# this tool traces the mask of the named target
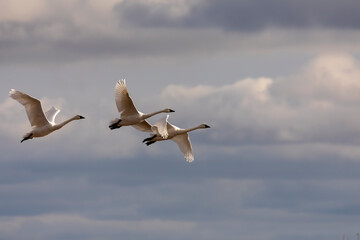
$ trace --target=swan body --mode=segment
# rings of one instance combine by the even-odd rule
[[[70,122],[74,120],[79,120],[85,118],[83,116],[77,115],[61,123],[57,124],[55,123],[55,119],[60,110],[54,107],[53,107],[44,113],[41,106],[41,102],[39,100],[17,90],[11,89],[9,93],[9,96],[17,101],[24,106],[29,120],[32,127],[32,131],[24,135],[21,141],[22,142],[29,139],[40,137],[44,137],[52,132],[61,128]]]
[[[188,132],[198,129],[209,128],[211,127],[206,124],[201,124],[195,127],[186,129],[182,129],[171,124],[167,120],[169,116],[168,114],[167,116],[155,123],[152,128],[154,134],[150,137],[143,140],[144,143],[149,146],[149,145],[154,143],[158,141],[171,140],[176,143],[183,154],[187,162],[193,162],[194,158],[192,147],[189,137]],[[166,128],[166,135],[164,133]]]
[[[116,118],[110,122],[109,127],[111,130],[125,126],[132,126],[140,131],[147,132],[151,132],[151,125],[145,120],[157,114],[175,112],[172,109],[166,108],[162,110],[147,114],[141,112],[137,110],[127,90],[126,85],[125,79],[117,81],[115,88],[115,100],[117,108],[120,114],[120,118]]]

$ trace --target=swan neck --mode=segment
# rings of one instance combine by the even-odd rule
[[[145,119],[153,116],[161,113],[165,112],[165,110],[159,110],[161,111],[152,112],[154,113],[144,114],[143,116]]]
[[[60,129],[61,128],[72,121],[76,119],[76,116],[75,116],[67,120],[65,120],[65,121],[55,125],[54,128],[56,129]]]
[[[183,130],[183,132],[188,132],[201,128],[201,125],[198,126],[186,129]]]

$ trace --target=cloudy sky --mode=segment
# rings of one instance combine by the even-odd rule
[[[356,233],[360,232],[360,74],[360,2],[353,0],[288,0],[107,0],[34,0],[26,2],[18,0],[0,0],[0,153],[0,240],[61,240],[65,239],[90,240],[150,239],[303,240],[356,239]],[[120,78],[126,78],[128,90],[140,111],[150,112],[169,107],[177,111],[170,115],[169,122],[185,129],[205,122],[212,128],[192,132],[190,136],[196,161],[187,163],[174,142],[160,142],[148,147],[141,142],[149,135],[127,126],[110,132],[108,122],[118,116],[114,100],[114,85]],[[41,99],[45,109],[55,106],[62,110],[56,120],[61,121],[78,114],[85,116],[85,120],[74,122],[46,137],[20,143],[22,137],[30,128],[23,106],[7,96],[11,87]],[[156,116],[148,120],[153,123],[163,116]]]

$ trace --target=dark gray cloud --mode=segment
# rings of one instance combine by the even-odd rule
[[[115,10],[120,16],[120,20],[136,26],[151,27],[180,27],[191,28],[212,27],[235,31],[254,31],[263,29],[268,27],[291,28],[311,28],[315,27],[334,28],[343,28],[358,29],[360,26],[360,17],[358,13],[360,9],[360,3],[355,0],[346,0],[341,2],[334,0],[323,0],[313,1],[309,0],[301,1],[271,0],[273,1],[261,0],[227,0],[223,1],[209,0],[199,1],[195,4],[188,1],[187,12],[179,15],[172,14],[171,9],[179,3],[148,4],[143,2],[127,0],[117,4]]]
[[[139,59],[143,57],[152,58],[163,58],[169,56],[186,59],[190,57],[202,58],[224,51],[232,53],[240,50],[245,52],[263,49],[272,49],[280,46],[293,48],[314,46],[318,49],[329,47],[332,49],[357,46],[359,17],[357,13],[359,8],[357,2],[346,1],[342,2],[332,1],[254,1],[209,1],[171,1],[167,3],[156,3],[149,1],[123,1],[104,11],[109,17],[100,17],[105,13],[100,10],[93,10],[91,4],[85,2],[56,4],[49,0],[49,9],[45,8],[36,17],[27,19],[17,18],[0,20],[0,62],[4,64],[25,64],[50,63],[57,64],[65,62]],[[325,33],[329,28],[338,30],[351,29],[356,31],[348,31]],[[279,28],[275,30],[271,28],[270,32],[260,31],[271,27]],[[82,11],[78,12],[78,5],[84,5]],[[297,33],[299,29],[308,31]],[[232,30],[225,33],[221,30]],[[243,34],[232,34],[240,31]]]
[[[285,203],[290,201],[290,198],[309,197],[309,200],[324,201],[318,197],[322,192],[317,192],[321,185],[311,186],[312,181],[324,184],[323,190],[325,194],[335,194],[334,191],[340,192],[348,189],[334,189],[326,182],[339,181],[335,184],[350,184],[353,188],[352,181],[357,181],[360,163],[325,155],[321,157],[305,158],[301,161],[292,161],[274,154],[267,156],[254,150],[245,152],[236,156],[215,156],[205,159],[200,158],[189,166],[180,156],[175,158],[168,154],[161,158],[155,158],[144,155],[135,158],[121,159],[74,159],[67,161],[60,158],[46,159],[34,159],[30,157],[20,160],[1,162],[1,216],[11,216],[20,214],[27,215],[36,215],[44,213],[64,213],[77,209],[94,216],[125,218],[139,218],[141,213],[141,217],[149,218],[155,215],[164,219],[178,219],[186,220],[186,215],[181,215],[182,208],[192,213],[194,218],[207,219],[207,211],[201,207],[207,197],[207,204],[214,205],[214,211],[220,208],[223,212],[222,218],[241,216],[234,213],[230,215],[232,207],[224,205],[215,193],[225,191],[220,196],[232,196],[238,200],[243,197],[222,188],[221,181],[229,182],[229,187],[236,187],[236,182],[257,181],[266,183],[262,194],[267,195],[255,200],[247,199],[244,204],[254,207],[268,206],[287,209],[292,211],[301,209],[295,206],[289,206]],[[122,206],[124,212],[131,204],[135,204],[140,208],[132,215],[125,215],[107,212],[108,207],[118,208],[118,202],[129,206]],[[138,198],[143,191],[149,195],[146,199]],[[175,212],[165,214],[171,206]],[[165,199],[159,202],[155,201],[160,196]],[[111,206],[106,205],[103,201],[111,201]],[[307,200],[297,199],[306,205]],[[211,192],[208,188],[215,188]],[[200,186],[207,188],[201,190]],[[350,198],[349,203],[354,204]],[[276,203],[281,200],[282,204]]]
[[[306,229],[310,236],[319,235],[319,239],[325,239],[329,236],[337,236],[342,226],[347,225],[347,230],[357,226],[355,222],[344,221],[344,217],[359,218],[359,212],[355,211],[358,207],[359,187],[357,183],[359,179],[360,163],[342,158],[327,157],[303,159],[302,161],[291,161],[287,158],[262,153],[256,150],[245,151],[237,155],[228,155],[223,153],[204,159],[200,158],[190,165],[181,159],[167,155],[161,158],[156,158],[143,155],[132,158],[113,159],[81,158],[73,158],[66,160],[60,157],[50,159],[27,156],[21,160],[0,161],[0,220],[4,223],[16,221],[16,217],[20,217],[22,224],[18,223],[17,233],[13,235],[21,239],[31,229],[33,234],[42,233],[42,239],[50,238],[60,239],[66,235],[80,239],[86,239],[104,236],[108,239],[135,237],[140,239],[150,235],[149,239],[167,239],[173,234],[177,233],[178,239],[195,236],[199,239],[216,239],[221,235],[227,235],[231,239],[240,234],[253,238],[258,238],[266,231],[268,235],[265,239],[274,239],[283,234],[293,237],[303,234],[302,229]],[[140,227],[147,221],[151,222],[155,219],[163,224],[174,222],[177,228],[158,228],[150,223],[150,227]],[[239,225],[263,227],[263,231],[239,230]],[[181,223],[195,224],[195,230],[182,229]],[[138,225],[133,228],[129,227],[123,228],[118,221]],[[0,237],[5,238],[12,232],[8,229],[0,232]],[[338,223],[338,228],[328,229],[334,222]],[[291,227],[289,231],[283,229],[284,224]],[[308,225],[309,219],[317,228]]]
[[[70,62],[87,61],[95,61],[104,60],[109,61],[119,59],[125,60],[132,59],[137,59],[144,56],[149,56],[153,58],[163,57],[164,55],[174,55],[183,56],[192,55],[195,53],[201,54],[206,52],[210,49],[215,49],[218,44],[218,36],[211,34],[200,34],[195,33],[189,34],[185,32],[176,30],[166,33],[161,32],[155,33],[148,31],[140,32],[125,28],[115,29],[110,33],[99,34],[93,33],[91,27],[84,29],[78,26],[75,26],[73,22],[60,19],[46,19],[46,21],[20,22],[0,22],[0,32],[3,37],[0,38],[0,62],[7,64],[30,64],[43,63],[54,64]],[[59,35],[62,37],[52,37],[49,29],[54,31],[55,35]],[[58,24],[65,30],[57,32]],[[104,21],[104,25],[108,24]]]

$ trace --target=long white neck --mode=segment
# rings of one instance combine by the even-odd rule
[[[77,116],[75,116],[65,121],[55,125],[52,127],[56,130],[62,128],[64,126],[74,120],[77,120],[78,119]]]
[[[142,117],[144,119],[146,119],[158,114],[165,112],[167,112],[167,110],[165,109],[151,113],[147,114],[143,114]]]
[[[190,132],[197,129],[203,128],[203,125],[198,125],[198,126],[186,129],[182,129],[181,132],[184,133]]]

